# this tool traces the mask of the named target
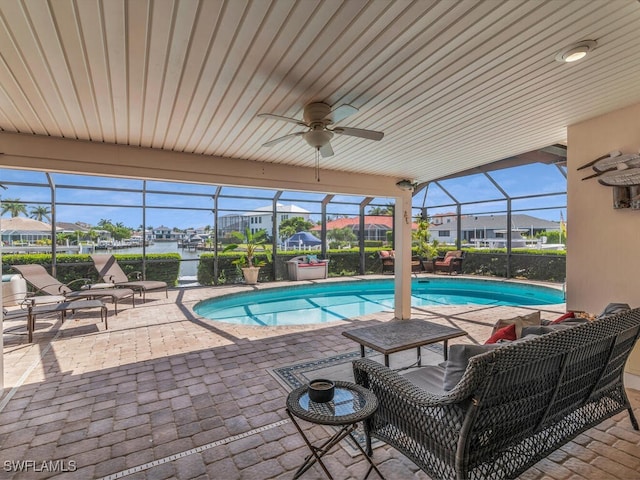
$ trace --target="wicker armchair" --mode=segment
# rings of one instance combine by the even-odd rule
[[[455,273],[462,273],[462,263],[466,254],[462,250],[448,251],[444,256],[440,256],[434,259],[433,260],[433,272],[436,273],[439,271],[446,272],[450,274]]]
[[[373,436],[397,448],[433,478],[483,479],[514,478],[558,448],[589,428],[618,413],[627,410],[634,430],[639,428],[623,386],[623,367],[640,333],[640,308],[629,311],[520,342],[515,342],[471,358],[462,379],[452,390],[435,393],[421,389],[395,372],[368,359],[354,360],[354,372],[357,383],[373,391],[379,402],[378,411],[364,424],[369,442]]]
[[[382,267],[382,273],[394,273],[395,265],[395,261],[394,256],[395,252],[391,250],[383,250],[378,252]]]

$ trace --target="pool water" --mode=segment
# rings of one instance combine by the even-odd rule
[[[275,326],[325,323],[383,311],[394,311],[394,283],[392,279],[324,283],[320,284],[280,287],[256,291],[237,293],[209,299],[195,304],[194,311],[204,318],[238,324],[260,326]],[[412,279],[412,306],[471,305],[509,306],[557,304],[565,302],[562,290],[546,287],[498,281],[455,278],[444,279]]]

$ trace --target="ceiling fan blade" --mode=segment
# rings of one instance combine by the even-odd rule
[[[284,121],[296,124],[302,126],[308,126],[307,124],[300,120],[288,117],[281,116],[268,113],[261,113],[256,116],[262,118],[267,118],[271,119]]]
[[[327,115],[326,119],[330,120],[333,125],[348,117],[360,111],[357,108],[347,104],[342,104],[344,105],[339,106],[335,109],[331,111],[330,115]]]
[[[275,139],[265,143],[261,146],[266,147],[270,147],[276,144],[294,137],[303,135],[307,132],[294,132],[296,133],[289,134]]]
[[[334,133],[358,137],[378,141],[382,139],[385,133],[371,130],[346,127],[340,127],[332,130]]]
[[[333,150],[330,143],[326,143],[325,145],[320,148],[320,153],[323,158],[329,157],[334,155],[334,151]]]

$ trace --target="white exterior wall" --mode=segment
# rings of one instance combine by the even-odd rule
[[[569,127],[568,131],[567,266],[567,308],[571,310],[581,310],[598,313],[610,302],[628,303],[632,307],[640,307],[640,290],[638,286],[638,273],[640,269],[640,210],[622,209],[613,209],[613,189],[599,184],[596,179],[581,181],[593,170],[587,169],[577,171],[578,167],[612,151],[618,150],[624,153],[637,153],[640,147],[640,103]],[[627,365],[627,372],[632,375],[634,388],[640,388],[640,345],[637,345]]]
[[[269,236],[273,236],[273,223],[272,221],[273,215],[272,211],[259,211],[249,212],[249,227],[253,234],[254,232],[261,230],[265,230]],[[282,221],[295,217],[301,217],[308,221],[311,213],[296,211],[279,212],[277,214],[277,226],[278,230]],[[295,206],[285,206],[282,205],[278,208],[290,208]]]

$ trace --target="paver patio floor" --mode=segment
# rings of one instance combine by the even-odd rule
[[[111,305],[107,332],[95,312],[81,312],[61,325],[56,318],[38,318],[33,344],[27,344],[24,336],[4,335],[5,388],[0,403],[0,478],[30,478],[223,479],[291,478],[308,451],[284,411],[287,391],[266,371],[270,368],[356,350],[358,345],[341,335],[344,330],[392,319],[390,311],[326,325],[287,327],[253,327],[227,324],[199,318],[191,309],[196,302],[212,296],[252,287],[173,289],[166,300],[163,293],[147,295],[147,303],[132,307],[123,301],[119,315],[113,317]],[[640,433],[633,430],[625,412],[586,432],[527,471],[521,479],[640,479]],[[484,342],[496,319],[529,312],[531,308],[452,306],[414,309],[414,317],[460,327],[470,335],[450,342]],[[386,445],[375,449],[374,458],[388,479],[428,478],[401,454]],[[366,462],[339,447],[324,459],[336,479],[361,478],[367,470]],[[325,427],[304,425],[311,439],[327,438]],[[555,318],[565,305],[542,307],[542,318]],[[640,391],[628,390],[637,415],[640,419]],[[314,466],[303,479],[324,478],[320,469]],[[19,461],[31,461],[28,471],[15,472]],[[5,321],[5,329],[15,325]]]

